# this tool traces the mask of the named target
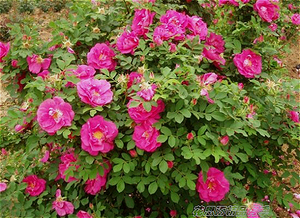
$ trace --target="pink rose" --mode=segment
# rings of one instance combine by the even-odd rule
[[[177,215],[177,211],[175,210],[171,210],[170,213],[171,218],[172,217],[176,217]]]
[[[74,70],[73,73],[75,74],[77,78],[81,79],[85,79],[92,78],[95,74],[96,72],[94,68],[90,66],[84,65],[78,65],[78,66],[77,70]]]
[[[176,50],[176,44],[172,43],[169,43],[170,46],[169,51],[172,53],[176,52],[177,48]]]
[[[214,102],[214,100],[212,100],[209,96],[209,94],[206,88],[202,88],[204,89],[201,89],[200,95],[202,96],[206,96],[207,101],[211,104],[215,103]]]
[[[93,107],[102,106],[108,104],[112,101],[113,97],[113,93],[110,88],[112,88],[111,87],[110,83],[105,80],[98,80],[93,78],[89,78],[89,79],[82,80],[78,83],[77,84],[77,91],[78,95],[83,102],[92,106]]]
[[[155,84],[149,85],[149,84],[144,82],[144,83],[141,84],[141,91],[139,91],[138,90],[137,95],[141,97],[146,101],[150,101],[153,97],[155,93],[155,91],[157,87]]]
[[[0,184],[0,192],[4,192],[7,188],[7,184],[3,182],[1,183]]]
[[[43,102],[42,102],[37,111],[37,120],[41,128],[51,135],[55,134],[58,130],[65,126],[71,126],[72,121],[75,115],[71,105],[70,104],[65,102],[62,98],[58,97],[54,97],[53,99],[48,99]]]
[[[112,167],[109,161],[108,160],[104,160],[104,164],[100,164],[103,166],[104,172],[103,176],[101,176],[98,172],[95,179],[88,179],[85,184],[86,185],[84,189],[86,193],[93,195],[95,195],[101,191],[101,190],[105,188],[107,180],[107,176],[110,171],[111,171]],[[107,165],[109,166],[104,166]]]
[[[40,159],[40,162],[45,163],[47,162],[50,156],[50,151],[48,150],[46,150],[44,154],[43,158]]]
[[[263,211],[263,209],[262,205],[261,205],[257,203],[253,203],[249,205],[247,209],[247,217],[250,218],[260,218],[260,215],[259,217],[258,213]]]
[[[203,21],[201,17],[195,16],[189,17],[188,15],[188,22],[187,29],[188,29],[193,33],[189,36],[193,38],[194,36],[199,35],[199,39],[201,40],[205,40],[208,33],[207,24]]]
[[[131,28],[134,33],[138,36],[142,36],[146,37],[146,32],[147,34],[149,30],[149,26],[152,24],[154,16],[155,16],[155,12],[151,13],[151,11],[147,9],[140,9],[135,11],[134,17],[133,19]]]
[[[227,145],[229,141],[229,137],[227,135],[220,138],[220,143],[223,145]]]
[[[68,214],[73,214],[74,210],[74,207],[72,203],[64,200],[63,199],[61,195],[61,190],[59,189],[57,189],[56,194],[56,199],[52,204],[52,209],[55,209],[58,215],[60,216],[64,216]]]
[[[235,6],[239,6],[239,2],[238,4],[237,0],[219,0],[219,4],[220,6],[226,4],[230,4]]]
[[[278,25],[275,23],[271,23],[268,27],[272,32],[273,30],[273,32],[277,30]]]
[[[71,176],[70,176],[67,181],[66,178],[65,171],[70,168],[68,167],[75,166],[76,170],[81,166],[75,164],[76,161],[77,163],[77,156],[76,158],[74,152],[64,153],[61,157],[60,156],[61,162],[58,167],[59,171],[59,177],[63,179],[67,182],[71,182],[77,180],[76,178]]]
[[[118,130],[116,126],[113,122],[104,120],[103,116],[98,115],[94,117],[89,119],[82,127],[81,132],[81,146],[83,150],[87,151],[90,155],[94,156],[98,155],[99,152],[103,153],[107,153],[108,152],[114,148],[114,140],[118,134]]]
[[[129,75],[128,84],[127,82],[127,87],[128,89],[131,88],[132,85],[135,85],[141,82],[143,78],[143,75],[139,73],[135,72],[131,72]]]
[[[210,167],[207,173],[207,178],[205,183],[203,180],[202,170],[199,174],[198,180],[196,185],[196,189],[199,193],[199,197],[206,202],[215,201],[213,202],[221,201],[225,196],[228,191],[229,191],[230,185],[228,181],[225,177],[223,172],[213,167]]]
[[[295,13],[295,14],[292,15],[291,18],[292,23],[296,25],[300,25],[300,14]]]
[[[160,119],[160,117],[159,113],[163,112],[165,107],[164,103],[162,100],[158,100],[157,102],[157,106],[152,106],[150,111],[148,112],[144,109],[142,104],[140,101],[140,104],[136,107],[130,107],[131,102],[136,101],[132,99],[127,104],[128,111],[130,118],[136,121],[134,122],[139,124],[144,122],[146,121],[151,124],[155,123],[156,121]]]
[[[133,135],[132,137],[134,141],[136,146],[140,149],[144,150],[148,152],[154,152],[157,148],[161,146],[161,143],[157,142],[157,138],[160,134],[158,130],[149,123],[143,123],[143,124],[135,126]]]
[[[90,179],[85,183],[86,185],[84,189],[87,194],[95,195],[103,189],[105,188],[106,184],[107,178],[98,174],[97,173],[97,177],[94,179],[90,180]]]
[[[4,156],[8,155],[8,152],[4,149],[6,148],[2,148],[1,151],[3,156],[4,154]]]
[[[216,35],[215,33],[211,33],[209,37],[207,39],[204,45],[205,45],[204,49],[203,50],[203,56],[208,59],[212,61],[214,61],[214,63],[218,68],[220,64],[222,65],[225,65],[226,61],[225,60],[221,55],[225,50],[225,46],[224,48],[225,42],[221,35]]]
[[[51,58],[44,58],[44,59],[39,56],[35,54],[31,55],[33,56],[28,56],[27,59],[26,59],[29,66],[29,71],[35,74],[39,74],[41,70],[48,70],[48,69],[51,64]]]
[[[235,65],[238,69],[239,73],[247,78],[254,78],[255,76],[260,74],[262,69],[262,63],[261,56],[255,53],[251,50],[249,49],[245,49],[247,50],[243,50],[241,54],[236,54],[233,60]]]
[[[244,84],[242,83],[238,83],[238,87],[240,91],[241,90],[244,88]]]
[[[134,54],[134,50],[139,44],[139,39],[136,35],[135,32],[125,31],[124,31],[122,35],[117,39],[117,41],[116,45],[119,51],[123,54],[127,54],[129,53]]]
[[[278,19],[279,18],[279,14],[278,12],[280,9],[278,5],[270,0],[257,0],[255,4],[253,6],[254,10],[257,11],[262,20],[270,23],[273,21]]]
[[[169,39],[173,38],[178,41],[182,40],[186,37],[184,36],[185,30],[177,26],[173,25],[162,24],[154,29],[153,37],[153,41],[158,45],[160,45],[165,41],[169,40]]]
[[[27,193],[31,196],[37,196],[39,195],[45,190],[46,186],[46,181],[43,179],[38,178],[36,175],[31,175],[24,178],[22,182],[28,183],[27,184],[27,188],[25,189],[25,193]]]
[[[207,73],[198,77],[197,80],[198,82],[199,80],[200,86],[207,86],[215,83],[216,81],[217,83],[218,76],[217,74],[210,72],[211,73]]]
[[[81,210],[75,215],[79,218],[93,218],[88,212]]]
[[[24,126],[17,124],[14,129],[15,129],[16,132],[21,132],[26,128]]]
[[[3,58],[8,54],[10,47],[10,43],[5,44],[1,42],[0,43],[0,63],[3,62],[2,58]]]
[[[188,24],[188,20],[186,15],[182,13],[178,12],[174,10],[169,10],[165,12],[167,13],[163,15],[162,15],[160,19],[161,23],[163,24],[172,25],[177,27],[183,30],[184,33],[185,31],[185,29]]]
[[[109,48],[109,46],[104,43],[97,43],[90,51],[87,55],[87,59],[88,65],[94,68],[95,69],[99,69],[99,70],[103,69],[107,69],[108,71],[112,71],[115,69],[116,65],[116,61],[114,60],[115,54],[113,50]]]
[[[50,73],[48,70],[44,70],[37,75],[40,77],[41,77],[45,80],[48,76]]]
[[[290,117],[290,119],[296,123],[299,123],[299,112],[294,111],[290,111],[289,113]]]
[[[11,65],[12,67],[17,68],[18,66],[18,60],[14,60],[16,59],[12,60]]]

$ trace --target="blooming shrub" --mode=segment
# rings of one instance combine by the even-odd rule
[[[18,104],[12,106],[1,120],[1,149],[0,182],[0,195],[1,213],[10,217],[54,217],[58,216],[79,217],[164,217],[191,217],[194,207],[201,204],[218,205],[242,205],[247,199],[257,202],[255,208],[248,205],[247,212],[256,215],[261,211],[259,205],[267,203],[259,201],[266,195],[287,207],[289,202],[293,202],[291,194],[282,194],[286,184],[274,182],[283,177],[290,177],[289,166],[278,157],[289,158],[298,145],[299,112],[294,94],[299,88],[298,81],[281,77],[287,72],[280,63],[281,52],[288,47],[286,41],[297,31],[297,16],[290,20],[297,10],[289,9],[288,4],[270,0],[220,1],[135,0],[131,1],[104,1],[82,2],[71,5],[68,20],[61,19],[50,23],[54,35],[48,43],[40,41],[35,28],[30,28],[26,25],[9,25],[14,40],[9,43],[0,43],[0,53],[3,81],[8,82],[7,89]],[[291,173],[290,184],[296,185],[298,176]],[[281,149],[284,144],[288,144],[287,155]],[[278,170],[283,170],[284,174],[279,176]],[[295,150],[299,158],[300,152]]]

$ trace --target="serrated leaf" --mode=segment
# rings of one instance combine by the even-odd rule
[[[164,160],[162,160],[159,165],[159,168],[162,173],[165,173],[168,169],[168,165],[166,161]]]
[[[157,138],[157,142],[164,143],[166,140],[167,142],[168,136],[164,135],[163,135],[159,135]]]
[[[180,198],[179,199],[179,195],[175,192],[171,192],[171,199],[174,203],[178,203]]]
[[[94,157],[90,156],[87,156],[85,159],[88,164],[92,164],[94,161]]]
[[[121,178],[117,184],[117,190],[120,194],[125,188],[125,184],[123,180]]]
[[[152,182],[149,186],[148,188],[149,194],[154,194],[156,191],[158,187],[157,182]]]

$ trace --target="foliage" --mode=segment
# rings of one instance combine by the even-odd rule
[[[223,171],[231,189],[224,200],[210,205],[241,205],[246,198],[258,202],[266,195],[287,207],[293,196],[283,194],[282,190],[289,188],[284,184],[272,185],[272,178],[279,178],[278,170],[288,171],[289,167],[280,158],[283,154],[282,145],[289,144],[286,159],[295,149],[300,158],[298,133],[299,125],[291,120],[289,112],[298,110],[294,94],[300,87],[296,80],[281,77],[287,72],[276,60],[280,58],[281,52],[287,49],[288,45],[282,37],[290,37],[296,33],[298,27],[284,20],[293,13],[280,3],[280,18],[275,21],[278,26],[277,31],[270,31],[268,23],[263,21],[253,9],[254,1],[236,6],[230,5],[203,7],[204,0],[193,1],[188,3],[181,1],[157,0],[155,4],[148,3],[140,4],[129,1],[99,1],[97,6],[87,2],[79,2],[70,5],[69,17],[50,23],[54,35],[50,42],[42,42],[33,25],[8,25],[11,29],[10,34],[15,39],[11,42],[9,54],[4,58],[2,80],[11,82],[7,89],[20,104],[9,109],[6,116],[1,119],[1,146],[10,152],[6,155],[1,154],[0,181],[8,183],[8,189],[0,195],[1,211],[5,216],[24,217],[57,217],[56,211],[51,209],[57,188],[62,189],[62,195],[75,206],[75,211],[84,210],[98,217],[116,217],[121,216],[168,217],[170,210],[175,210],[183,217],[191,216],[194,207],[203,203],[195,189],[200,170],[205,174],[211,166]],[[117,64],[115,70],[97,70],[95,78],[109,81],[114,99],[109,105],[93,107],[82,102],[78,96],[76,86],[67,85],[81,81],[69,72],[80,64],[87,64],[87,54],[96,43],[109,43],[114,45],[121,34],[131,25],[136,8],[148,8],[156,14],[147,37],[140,37],[138,46],[133,53],[123,54],[114,46]],[[221,35],[225,42],[225,50],[220,56],[226,60],[226,65],[216,65],[210,60],[202,56],[206,41],[198,38],[165,41],[160,45],[153,46],[153,31],[160,23],[159,18],[170,9],[201,17],[208,26],[208,31]],[[157,105],[157,100],[163,100],[165,107],[160,119],[152,125],[161,133],[157,140],[162,145],[153,152],[147,152],[137,147],[132,137],[136,123],[129,117],[127,105],[129,98],[140,101],[147,112]],[[81,126],[97,114],[115,123],[119,132],[114,141],[115,145],[112,151],[92,156],[81,148]],[[55,135],[50,135],[41,129],[36,119],[37,110],[42,102],[55,96],[60,97],[72,105],[75,116],[71,126],[61,128]],[[251,49],[262,57],[262,73],[253,79],[246,78],[239,74],[233,62],[234,55],[247,48]],[[147,101],[135,94],[142,89],[138,83],[128,88],[126,76],[132,72],[143,73],[144,81],[157,86],[153,100]],[[30,72],[26,58],[34,53],[51,59],[50,74],[44,79]],[[94,196],[84,193],[85,181],[97,178],[97,173],[104,175],[105,168],[104,160],[109,160],[113,167],[108,175],[106,187]],[[46,189],[40,196],[32,197],[25,193],[26,184],[22,183],[23,178],[33,174],[46,180]],[[57,178],[62,155],[72,149],[78,159],[65,170],[66,180]],[[212,72],[219,75],[217,82],[204,87],[199,81],[199,76]],[[204,88],[209,92],[209,96],[215,103],[210,103],[201,93]],[[48,149],[51,158],[45,163],[40,161]],[[296,184],[299,175],[293,173],[291,183]],[[224,136],[229,136],[229,142],[224,144],[219,141]],[[176,43],[176,51],[170,52],[170,42]],[[25,128],[18,132],[13,131],[17,124]],[[252,42],[263,34],[263,41]],[[128,106],[134,109],[139,104],[133,103]],[[12,66],[12,60],[17,60],[17,66]],[[73,176],[76,180],[67,182]],[[193,137],[186,138],[190,132]]]

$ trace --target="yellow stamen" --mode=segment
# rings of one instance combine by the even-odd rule
[[[103,133],[101,131],[97,131],[93,133],[93,135],[96,139],[100,140],[103,136]]]

